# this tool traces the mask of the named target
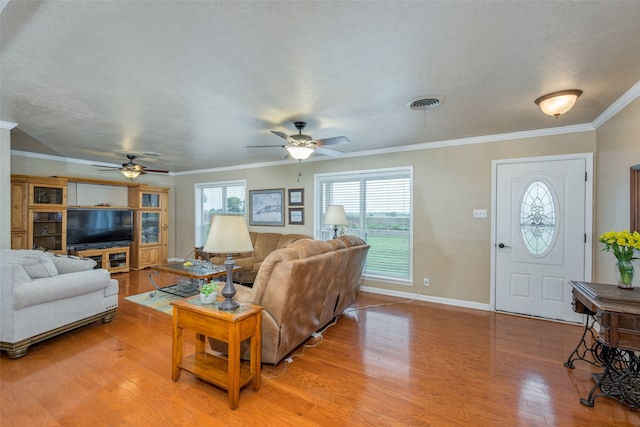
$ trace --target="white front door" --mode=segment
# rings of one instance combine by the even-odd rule
[[[585,260],[587,256],[586,231],[586,158],[576,158],[570,159],[551,157],[528,162],[522,161],[495,164],[495,310],[561,320],[579,322],[583,321],[583,316],[572,311],[572,298],[568,280],[585,280]]]

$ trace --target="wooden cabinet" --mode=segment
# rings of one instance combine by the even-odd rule
[[[13,249],[38,249],[61,253],[66,253],[66,179],[25,176],[15,174],[12,178],[11,193],[12,206],[11,219],[11,244]]]
[[[30,220],[28,226],[27,241],[31,249],[45,250],[60,253],[66,253],[66,209],[29,209],[30,214],[29,216]]]
[[[27,234],[28,226],[28,188],[26,182],[26,177],[15,176],[11,183],[11,248],[18,249],[28,249],[28,238]]]
[[[131,268],[141,269],[167,262],[168,252],[168,189],[164,188],[141,185],[136,187],[130,187],[128,200],[131,208],[136,210],[134,217],[134,241],[131,246]]]
[[[129,247],[118,247],[114,248],[97,249],[78,251],[73,254],[75,255],[94,259],[97,263],[96,268],[103,268],[109,271],[110,273],[125,272],[129,272],[129,260],[130,256]]]
[[[126,192],[128,208],[134,210],[134,239],[127,251],[125,260],[113,258],[124,248],[116,248],[89,250],[77,252],[82,256],[90,256],[100,260],[111,272],[126,271],[130,268],[140,269],[165,263],[168,257],[168,188],[147,186],[123,182],[67,177],[44,177],[21,175],[11,175],[11,248],[16,249],[40,249],[60,253],[67,253],[67,231],[68,185],[71,186],[75,207],[99,208],[99,206],[88,206],[78,205],[78,183],[95,186],[96,200],[109,199],[108,190],[114,187],[128,187]]]

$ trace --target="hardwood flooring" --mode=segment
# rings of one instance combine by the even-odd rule
[[[324,331],[323,337],[310,340],[292,354],[292,362],[263,366],[262,388],[257,393],[249,388],[242,390],[238,410],[229,410],[226,393],[184,372],[176,383],[171,380],[171,316],[127,301],[123,297],[152,289],[145,271],[112,275],[120,281],[120,305],[112,324],[95,323],[32,346],[22,359],[10,360],[3,351],[0,361],[0,425],[5,426],[180,426],[184,425],[229,426],[360,426],[640,426],[640,412],[606,398],[598,398],[593,409],[581,405],[578,399],[587,395],[593,384],[590,374],[597,369],[578,361],[574,370],[562,366],[582,334],[579,326],[414,301],[407,304],[401,299],[361,292],[356,307],[373,306],[339,317],[336,323]],[[186,342],[185,353],[193,351],[193,337]],[[164,273],[161,278],[169,283],[172,278]]]

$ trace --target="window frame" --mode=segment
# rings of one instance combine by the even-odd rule
[[[196,247],[205,245],[206,236],[202,236],[204,241],[200,242],[200,231],[203,226],[206,226],[202,220],[203,210],[202,194],[203,190],[213,188],[223,188],[223,200],[226,200],[223,204],[223,214],[229,214],[227,211],[228,207],[226,202],[227,198],[227,192],[228,188],[233,187],[243,186],[244,208],[243,216],[247,219],[247,180],[233,180],[229,181],[219,181],[200,183],[194,183],[194,242]]]
[[[333,234],[333,228],[323,223],[324,214],[328,205],[332,204],[331,194],[323,194],[322,185],[328,182],[336,183],[352,180],[359,180],[363,182],[382,179],[407,178],[409,182],[409,229],[406,235],[408,242],[408,251],[407,256],[408,270],[406,276],[400,277],[393,275],[389,276],[367,272],[365,262],[364,278],[396,283],[403,285],[413,286],[413,221],[414,217],[413,190],[413,166],[388,168],[314,174],[314,239],[327,239],[327,232]],[[360,232],[352,233],[366,240],[366,234],[375,234],[365,228],[367,211],[366,210],[366,193],[364,185],[360,190],[360,198],[358,203],[360,207]],[[364,214],[362,210],[364,205]]]

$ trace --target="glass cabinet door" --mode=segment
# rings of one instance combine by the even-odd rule
[[[65,245],[63,232],[65,227],[64,220],[64,215],[62,211],[36,211],[32,211],[32,249],[44,250],[60,252],[66,250]]]
[[[35,184],[31,184],[31,195],[32,193],[31,205],[64,205],[64,188],[62,187],[47,186]]]
[[[156,212],[141,212],[141,243],[159,243],[160,218],[160,214]]]
[[[160,195],[156,193],[141,193],[141,206],[144,207],[160,207]]]

